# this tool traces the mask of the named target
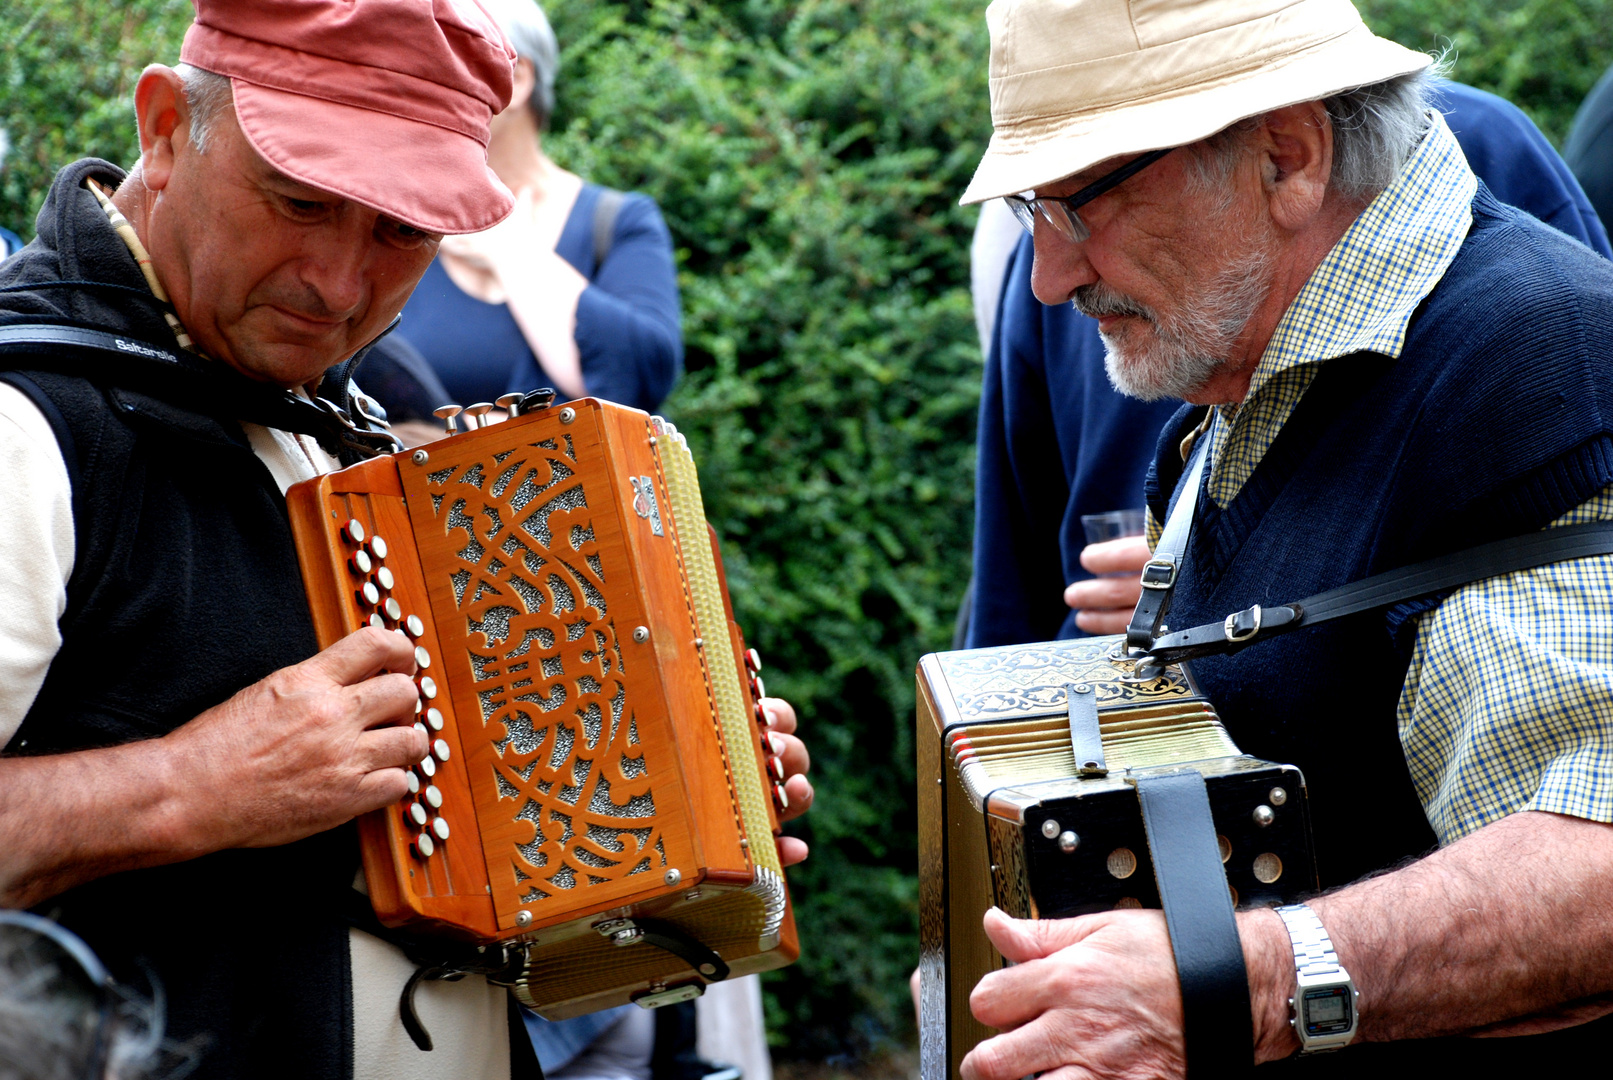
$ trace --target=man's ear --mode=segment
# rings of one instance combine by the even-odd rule
[[[1299,231],[1321,212],[1332,170],[1333,152],[1332,126],[1324,105],[1319,100],[1280,108],[1266,115],[1262,126],[1263,176],[1274,222],[1286,230]]]
[[[172,171],[176,149],[175,140],[188,138],[188,108],[180,76],[171,68],[161,65],[150,65],[142,72],[135,91],[135,105],[141,151],[140,170],[145,187],[153,191],[165,188]]]

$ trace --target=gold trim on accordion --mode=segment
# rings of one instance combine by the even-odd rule
[[[294,486],[286,497],[321,648],[368,623],[404,632],[417,641],[419,722],[427,727],[433,752],[412,770],[409,798],[359,819],[366,883],[378,917],[390,927],[524,949],[527,961],[515,993],[545,1017],[559,1019],[635,1000],[658,1003],[696,994],[704,981],[692,963],[620,929],[623,920],[654,920],[716,952],[735,976],[787,965],[799,950],[775,842],[782,789],[762,740],[757,673],[749,670],[687,444],[671,424],[626,407],[584,398],[470,430],[413,451],[382,457]]]
[[[983,932],[982,917],[992,904],[1017,918],[1065,917],[1118,908],[1160,906],[1136,794],[1126,778],[1190,767],[1204,774],[1234,905],[1288,902],[1317,888],[1304,781],[1298,769],[1248,756],[1239,749],[1184,665],[1169,665],[1160,677],[1137,681],[1121,637],[1102,637],[926,655],[918,665],[917,731],[920,847],[920,1080],[955,1078],[964,1055],[995,1032],[973,1019],[968,995],[981,978],[1004,963]],[[1107,776],[1081,777],[1073,751],[1066,686],[1083,684],[1095,690]]]

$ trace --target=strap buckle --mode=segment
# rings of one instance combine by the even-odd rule
[[[1178,567],[1173,554],[1167,552],[1157,554],[1144,565],[1140,580],[1143,588],[1159,590],[1164,590],[1172,588],[1177,577]]]
[[[1261,629],[1262,617],[1262,608],[1257,604],[1248,609],[1234,613],[1226,617],[1222,628],[1227,641],[1235,643],[1245,642],[1255,637]]]

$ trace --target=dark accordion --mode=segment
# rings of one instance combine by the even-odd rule
[[[994,904],[1016,918],[1068,917],[1117,908],[1161,906],[1134,782],[1140,777],[1190,768],[1203,774],[1233,905],[1289,902],[1317,888],[1304,781],[1298,770],[1241,753],[1184,666],[1171,665],[1157,678],[1137,680],[1116,636],[928,655],[919,663],[917,728],[920,842],[921,1002],[921,1080],[954,1078],[964,1054],[993,1033],[970,1015],[969,994],[981,977],[1004,964],[982,930],[982,915]],[[1106,774],[1084,773],[1073,747],[1071,693],[1094,694]]]
[[[756,655],[746,649],[731,615],[723,573],[687,444],[670,424],[634,410],[586,398],[469,430],[414,451],[381,457],[291,488],[287,499],[321,648],[368,624],[408,633],[416,645],[419,722],[428,730],[432,753],[411,770],[409,797],[359,820],[366,881],[376,914],[389,927],[501,948],[516,960],[509,981],[522,1001],[553,1020],[633,1001],[649,1006],[694,997],[708,981],[781,967],[799,953],[786,885],[775,847],[783,769],[763,748]]]

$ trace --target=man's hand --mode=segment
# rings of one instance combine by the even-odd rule
[[[763,736],[771,752],[781,758],[785,773],[784,787],[789,803],[788,809],[779,814],[781,821],[792,820],[806,813],[815,798],[813,786],[806,776],[810,766],[810,757],[804,742],[796,735],[797,719],[794,708],[781,698],[763,697],[761,705],[770,725]],[[808,845],[798,838],[785,836],[778,839],[778,850],[781,863],[786,867],[803,861],[808,855]]]
[[[405,796],[404,768],[427,754],[427,738],[413,728],[416,691],[409,676],[414,670],[413,647],[401,634],[365,628],[301,664],[277,671],[162,738],[60,755],[0,758],[0,898],[3,906],[30,906],[84,882],[124,870],[183,861],[229,847],[282,845],[327,829]],[[118,829],[86,829],[86,821],[117,821]]]
[[[177,766],[191,779],[197,798],[212,811],[202,824],[204,848],[278,846],[335,827],[363,813],[401,800],[408,793],[404,770],[429,753],[428,736],[413,729],[418,692],[410,676],[415,670],[412,642],[399,633],[365,627],[306,661],[276,672],[170,734]]]
[[[1076,625],[1085,632],[1098,635],[1124,633],[1141,593],[1140,572],[1151,555],[1145,537],[1134,536],[1088,545],[1081,552],[1080,560],[1082,567],[1099,577],[1070,584],[1064,592],[1065,603],[1076,611]]]
[[[1016,1080],[1037,1073],[1047,1080],[1182,1077],[1185,1073],[1180,986],[1162,912],[1125,909],[1071,919],[1015,920],[993,907],[985,916],[985,932],[1002,955],[1016,965],[986,975],[971,993],[970,1008],[978,1021],[1005,1032],[976,1046],[961,1063],[962,1080]]]

